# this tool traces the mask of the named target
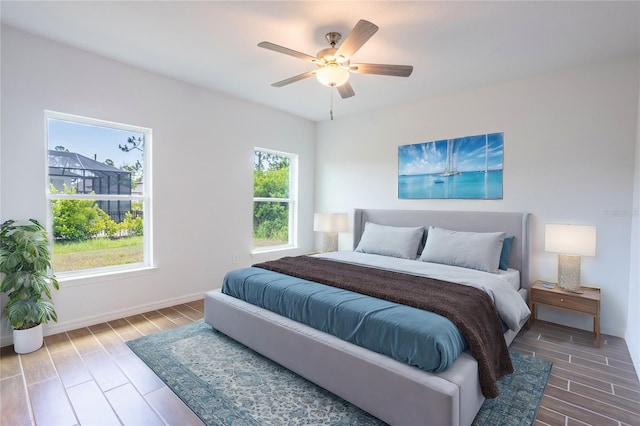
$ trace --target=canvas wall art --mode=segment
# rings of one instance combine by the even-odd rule
[[[487,134],[398,146],[398,198],[403,199],[503,199],[503,132]]]

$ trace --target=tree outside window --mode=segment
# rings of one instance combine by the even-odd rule
[[[293,237],[294,201],[292,187],[295,182],[295,167],[297,160],[296,155],[255,148],[254,153],[254,197],[253,220],[253,243],[254,249],[269,249],[294,245]]]

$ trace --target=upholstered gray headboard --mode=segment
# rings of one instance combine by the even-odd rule
[[[515,237],[510,259],[509,267],[520,271],[521,287],[528,288],[530,283],[529,272],[529,213],[491,212],[451,211],[397,210],[371,209],[354,209],[354,236],[353,247],[356,248],[364,230],[365,223],[370,222],[383,225],[396,226],[434,226],[459,231],[484,232],[504,232]]]

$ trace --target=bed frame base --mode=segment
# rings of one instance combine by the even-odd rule
[[[448,370],[442,373],[430,373],[346,342],[333,336],[221,293],[218,289],[205,293],[205,322],[221,332],[357,406],[391,425],[470,425],[484,400],[480,388],[477,370],[477,361],[465,352]]]

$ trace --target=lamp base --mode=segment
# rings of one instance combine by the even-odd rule
[[[558,286],[566,290],[577,293],[582,293],[580,286],[580,264],[581,258],[577,255],[572,255],[558,254]]]
[[[334,232],[325,232],[324,235],[323,248],[323,252],[332,252],[337,251],[338,247],[338,233]]]

